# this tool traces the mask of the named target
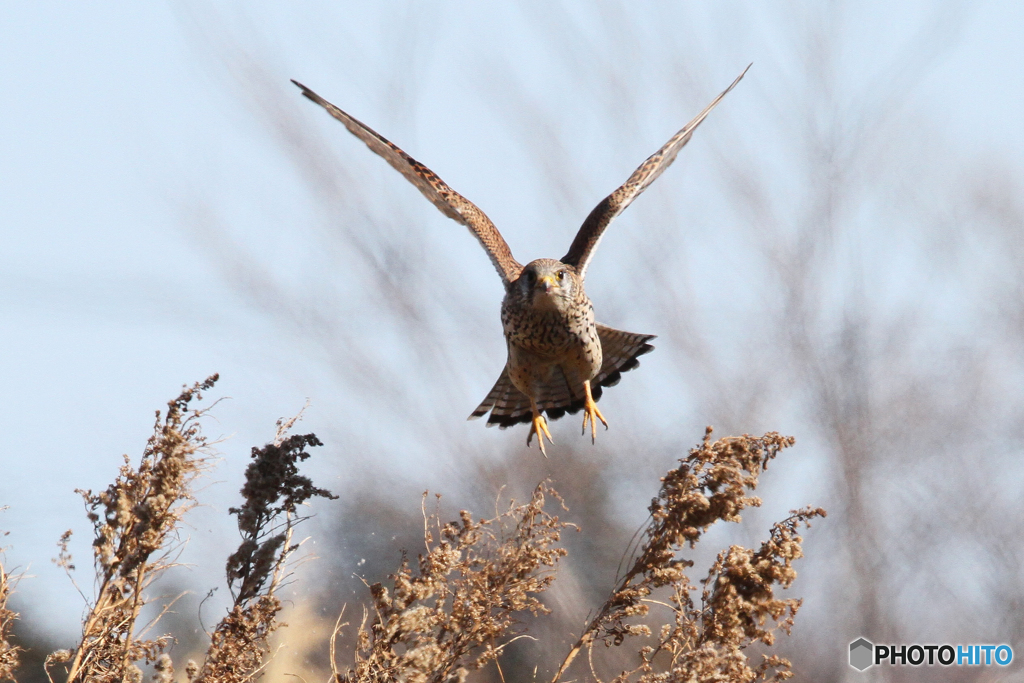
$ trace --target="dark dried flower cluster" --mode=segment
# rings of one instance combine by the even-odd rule
[[[329,491],[314,486],[310,479],[299,474],[297,464],[311,457],[304,449],[323,445],[314,434],[285,436],[281,431],[283,424],[279,422],[279,433],[276,441],[261,448],[252,448],[252,461],[246,471],[246,481],[241,491],[245,503],[239,508],[231,508],[230,513],[238,516],[238,527],[243,539],[238,549],[227,561],[227,577],[237,601],[243,601],[258,594],[286,552],[288,531],[302,518],[296,516],[297,507],[313,497],[336,499]]]
[[[759,475],[770,460],[795,440],[772,432],[758,438],[748,436],[723,438],[712,443],[710,427],[702,443],[662,479],[662,489],[650,505],[651,518],[632,566],[563,661],[552,682],[558,681],[581,650],[590,650],[596,642],[619,646],[628,638],[651,636],[651,628],[639,620],[648,614],[651,594],[658,589],[669,589],[673,621],[661,626],[655,644],[640,648],[640,665],[617,676],[614,683],[718,680],[742,683],[758,680],[782,681],[791,676],[788,660],[769,656],[752,668],[744,650],[756,641],[771,646],[775,627],[788,632],[801,601],[776,599],[773,586],[788,587],[796,577],[791,562],[802,556],[797,527],[826,512],[820,509],[803,509],[773,527],[769,540],[756,552],[735,545],[720,554],[702,582],[701,607],[696,607],[691,596],[696,589],[685,571],[694,564],[678,555],[686,547],[693,548],[707,529],[717,521],[739,521],[743,508],[760,505],[760,499],[746,494],[757,486]]]
[[[157,413],[156,424],[137,470],[132,467],[127,455],[116,480],[103,492],[81,491],[95,534],[93,549],[98,587],[96,599],[84,621],[82,641],[71,657],[62,657],[55,653],[46,659],[49,665],[70,661],[67,667],[67,680],[95,683],[122,681],[135,677],[134,661],[154,661],[171,638],[146,639],[136,635],[136,620],[147,601],[146,589],[158,575],[170,566],[177,526],[183,514],[194,505],[190,487],[204,466],[203,450],[207,443],[200,430],[199,421],[205,410],[189,410],[190,403],[201,398],[201,392],[212,387],[219,378],[215,375],[187,389],[169,403],[165,417]],[[61,539],[59,562],[68,572],[74,569],[67,546],[70,536],[68,531]]]
[[[281,606],[275,592],[284,579],[288,559],[298,546],[292,543],[293,529],[306,518],[297,514],[297,508],[312,497],[337,498],[327,490],[315,487],[310,479],[298,473],[297,464],[311,457],[304,448],[323,445],[314,434],[286,436],[287,431],[297,419],[278,422],[278,431],[274,442],[252,450],[252,461],[246,471],[246,481],[241,491],[244,501],[242,507],[229,510],[238,517],[238,527],[243,540],[237,550],[228,559],[226,569],[228,582],[234,596],[233,607],[216,627],[203,666],[188,673],[188,681],[196,683],[235,683],[252,679],[263,667],[269,653],[269,637],[280,625],[276,618]]]
[[[469,511],[460,512],[460,520],[441,525],[437,514],[425,516],[426,554],[419,556],[417,571],[413,571],[406,560],[391,578],[392,591],[377,583],[371,586],[374,611],[371,620],[366,613],[360,627],[354,666],[343,672],[335,670],[334,681],[349,683],[389,682],[428,683],[463,681],[470,672],[497,658],[510,641],[516,637],[517,613],[545,614],[547,610],[538,597],[554,580],[553,568],[566,551],[556,545],[566,524],[544,510],[546,495],[560,501],[556,492],[543,484],[536,488],[529,503],[511,507],[495,519],[474,521]]]
[[[3,548],[0,548],[0,681],[14,680],[14,671],[19,666],[21,648],[9,642],[14,622],[19,615],[7,607],[7,602],[19,579],[18,575],[11,575],[5,568],[3,564]],[[0,538],[7,535],[6,531],[2,532]],[[4,508],[0,508],[1,513]]]

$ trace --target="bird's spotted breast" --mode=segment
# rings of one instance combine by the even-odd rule
[[[520,297],[509,295],[502,306],[502,320],[509,352],[509,376],[515,386],[528,395],[535,395],[534,387],[549,384],[559,370],[573,395],[577,393],[582,383],[596,375],[602,364],[602,351],[592,304],[580,286],[570,306],[563,310],[539,309]]]

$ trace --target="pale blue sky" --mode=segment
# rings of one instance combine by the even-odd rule
[[[524,152],[526,132],[504,113],[526,101],[560,115],[567,152],[585,171],[581,216],[751,61],[755,66],[680,156],[680,165],[712,157],[737,138],[745,144],[751,162],[787,169],[786,143],[771,125],[787,115],[763,104],[822,96],[801,86],[798,46],[787,44],[806,13],[799,3],[767,13],[761,3],[686,3],[678,12],[652,3],[653,20],[633,2],[622,45],[605,55],[600,46],[569,46],[592,55],[574,70],[559,67],[542,4],[502,9],[486,3],[445,3],[435,12],[410,3],[308,3],[286,9],[218,2],[208,7],[174,7],[158,3],[75,4],[7,2],[0,11],[0,207],[0,368],[4,445],[0,478],[0,529],[8,529],[8,562],[31,569],[20,589],[25,601],[54,606],[52,624],[70,633],[79,618],[74,591],[49,562],[61,531],[74,526],[82,584],[87,585],[87,530],[75,488],[103,487],[125,453],[138,457],[157,409],[183,385],[219,371],[224,379],[216,394],[234,397],[217,409],[224,459],[208,495],[212,519],[231,504],[249,447],[271,437],[274,420],[313,400],[303,429],[328,432],[345,400],[315,354],[246,305],[224,282],[188,221],[200,201],[215,206],[249,253],[272,263],[282,280],[300,282],[310,254],[289,235],[318,217],[270,127],[251,112],[224,64],[241,64],[242,49],[264,69],[259,78],[280,80],[280,105],[311,124],[354,173],[366,168],[370,185],[391,183],[390,171],[294,91],[286,79],[294,76],[399,143],[489,213],[522,259],[560,255],[576,227],[549,224],[547,206],[518,200],[539,192]],[[1006,1],[947,6],[945,24],[927,36],[933,3],[859,3],[844,26],[838,110],[857,107],[859,94],[895,87],[884,68],[901,55],[923,63],[895,104],[949,148],[949,158],[996,162],[1019,180],[1024,143],[1024,4]],[[649,100],[621,102],[642,124],[626,136],[642,146],[604,148],[590,112],[601,104],[590,82],[602,76],[602,61],[627,54],[630,39],[664,60],[637,64],[636,78]],[[473,241],[412,192],[402,195],[403,211],[429,234],[427,249],[444,248],[466,257],[466,289],[483,325],[496,321],[500,287]],[[484,369],[452,401],[456,427],[481,448],[500,449],[524,436],[461,423],[494,378],[504,353],[499,334],[474,362]],[[630,246],[626,218],[621,231],[607,239],[591,273],[596,288],[634,327],[649,330],[659,322],[614,300],[614,253]],[[724,201],[697,167],[674,168],[658,183],[709,196],[698,216]],[[435,469],[398,460],[408,478],[436,488],[458,467],[453,461]],[[322,484],[343,494],[352,467],[339,467],[336,458],[313,463]],[[670,87],[672,57],[682,50],[694,69],[673,100],[660,95]],[[233,535],[198,522],[199,549],[220,549]],[[372,440],[406,439],[368,409]],[[520,89],[512,93],[498,77],[510,72]],[[360,287],[360,279],[342,280],[340,287]]]

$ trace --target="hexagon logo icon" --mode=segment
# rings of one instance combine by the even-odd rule
[[[849,664],[859,671],[863,671],[873,665],[873,644],[862,637],[850,643]]]

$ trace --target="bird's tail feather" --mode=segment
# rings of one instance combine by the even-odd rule
[[[597,329],[602,346],[603,360],[601,369],[591,382],[594,401],[600,400],[603,387],[613,386],[619,382],[622,373],[639,366],[638,357],[652,351],[654,347],[648,343],[655,336],[621,331],[598,324]],[[504,428],[520,423],[530,422],[532,415],[530,399],[513,385],[506,367],[487,396],[468,418],[475,419],[490,413],[486,426],[497,425]],[[560,369],[556,368],[551,380],[540,388],[537,398],[538,407],[550,419],[558,419],[567,413],[574,414],[584,407],[583,387],[571,387]]]

